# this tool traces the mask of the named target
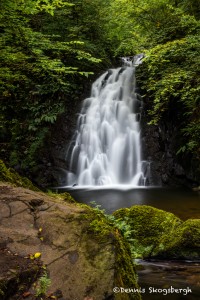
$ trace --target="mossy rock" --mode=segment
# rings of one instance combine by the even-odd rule
[[[174,236],[170,236],[168,239],[163,240],[163,244],[165,249],[162,251],[158,251],[158,256],[160,256],[165,258],[174,257],[172,258],[193,259],[199,259],[200,257],[200,219],[188,219],[188,220],[181,224],[176,230],[173,235]]]
[[[97,209],[81,204],[77,205],[68,201],[62,201],[67,199],[69,194],[58,195],[51,197],[44,193],[32,191],[19,187],[15,187],[6,183],[0,183],[0,210],[2,213],[0,216],[2,226],[0,226],[0,246],[7,249],[11,253],[17,253],[22,257],[27,257],[31,254],[40,253],[43,264],[46,266],[51,282],[51,291],[62,290],[63,299],[84,299],[88,298],[99,300],[105,299],[126,300],[132,299],[137,300],[141,299],[140,293],[136,292],[132,294],[124,293],[113,293],[113,287],[132,288],[139,289],[134,262],[131,256],[130,246],[122,235],[120,231],[104,213]]]
[[[119,220],[125,220],[130,227],[133,251],[136,258],[148,257],[156,255],[158,250],[163,247],[162,240],[164,236],[173,235],[176,229],[182,222],[180,219],[171,213],[167,212],[148,206],[143,205],[141,206],[134,206],[129,209],[128,208],[117,210],[113,215]]]
[[[33,184],[28,178],[20,176],[15,170],[11,168],[7,168],[3,161],[1,159],[0,162],[0,181],[12,183],[13,185],[22,187],[27,188],[28,188],[35,191],[39,191],[39,189],[35,186]]]
[[[109,221],[106,217],[103,212],[99,211],[100,210],[88,207],[87,215],[82,215],[81,219],[86,218],[89,222],[89,226],[86,233],[91,233],[93,241],[97,241],[98,244],[104,245],[108,239],[112,241],[112,250],[115,254],[115,263],[114,282],[114,286],[127,288],[128,287],[132,287],[136,289],[139,289],[137,282],[136,270],[134,262],[131,255],[130,246],[128,242],[124,238],[119,230],[115,227],[113,227],[113,223]],[[138,291],[133,294],[119,293],[115,294],[113,299],[120,300],[126,300],[131,299],[140,300],[141,296]],[[90,243],[87,252],[89,258],[93,260],[93,256],[97,254],[95,249],[91,247]],[[99,251],[98,247],[96,251]],[[105,265],[105,270],[107,267]]]
[[[127,224],[131,234],[131,239],[129,239],[132,248],[132,252],[134,253],[136,258],[141,258],[154,257],[174,259],[200,259],[200,219],[190,219],[184,222],[171,213],[152,207],[143,205],[141,206],[134,206],[129,209],[127,208],[118,210],[113,214],[117,220],[124,220]]]

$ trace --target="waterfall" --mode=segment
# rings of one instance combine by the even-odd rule
[[[70,169],[67,176],[67,184],[71,185],[86,186],[117,185],[146,186],[146,174],[148,170],[148,162],[142,161],[141,154],[140,127],[140,119],[142,103],[135,91],[136,80],[135,79],[135,66],[129,66],[108,70],[93,83],[90,97],[84,100],[81,112],[78,117],[76,132],[68,150],[68,157],[70,157]]]

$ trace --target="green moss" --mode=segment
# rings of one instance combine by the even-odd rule
[[[127,288],[131,287],[136,289],[140,289],[137,283],[137,278],[135,270],[135,266],[134,262],[132,258],[130,246],[126,239],[122,235],[120,230],[116,227],[114,222],[107,217],[101,210],[89,207],[89,209],[84,217],[88,220],[88,227],[87,232],[92,234],[93,239],[97,239],[98,243],[104,243],[109,240],[112,240],[113,245],[113,249],[115,252],[115,267],[114,282],[114,286]],[[115,300],[123,300],[134,299],[138,300],[141,299],[141,295],[137,292],[133,294],[123,293],[115,294]]]
[[[114,283],[115,281],[115,286],[120,287],[128,288],[133,287],[131,288],[139,289],[139,287],[137,283],[137,279],[135,267],[132,257],[130,249],[130,246],[119,233],[115,232],[116,244],[116,265],[115,278]],[[124,294],[120,293],[115,295],[115,299],[118,300],[125,299],[123,300],[133,299],[137,299],[137,300],[141,299],[141,295],[140,294],[136,292],[137,293],[128,294]]]
[[[106,215],[101,210],[84,205],[84,209],[80,213],[74,214],[71,220],[71,230],[68,226],[67,235],[67,239],[73,244],[77,244],[77,235],[73,233],[78,231],[81,238],[77,246],[77,251],[80,253],[84,253],[84,258],[82,257],[85,267],[93,265],[96,278],[102,278],[102,273],[103,269],[108,276],[107,270],[113,271],[114,280],[113,285],[114,286],[127,288],[132,287],[139,290],[135,269],[135,266],[131,256],[130,246],[112,221],[108,219]],[[48,218],[48,225],[51,229],[52,224],[54,224],[54,231],[56,226],[58,226],[56,241],[56,243],[59,243],[59,236],[63,236],[58,232],[65,230],[66,222],[69,227],[69,216],[67,219],[63,217],[61,211],[58,219],[58,212],[56,212],[56,220],[52,215],[52,218]],[[139,293],[135,292],[134,294],[123,293],[115,294],[114,296],[116,300],[127,300],[131,299],[140,300],[141,298]],[[90,267],[86,272],[91,272]],[[47,229],[43,228],[45,233]],[[109,292],[112,293],[112,288]],[[78,204],[78,206],[83,206]]]
[[[131,234],[131,239],[129,239],[133,253],[135,258],[155,257],[168,258],[179,258],[200,259],[200,220],[194,220],[190,219],[184,222],[171,213],[167,212],[148,206],[134,206],[129,209],[121,209],[115,212],[114,215],[117,220],[125,220],[131,229],[130,236]]]
[[[148,206],[143,205],[141,206],[134,206],[129,209],[121,209],[115,212],[114,215],[119,221],[125,219],[127,223],[131,228],[131,234],[133,251],[135,254],[135,258],[148,257],[156,254],[155,251],[156,247],[158,249],[162,244],[162,236],[167,235],[173,234],[173,231],[180,225],[182,221],[171,213],[167,212]]]
[[[7,182],[14,184],[16,186],[25,187],[23,188],[28,188],[35,191],[39,191],[39,189],[33,185],[31,181],[28,178],[20,176],[14,169],[8,168],[6,166],[2,160],[0,160],[0,181]]]
[[[65,202],[77,204],[73,197],[67,192],[61,193],[57,194],[59,193],[55,193],[49,190],[47,191],[47,195],[53,197],[57,199],[67,201]]]
[[[158,255],[164,257],[180,258],[187,259],[199,259],[200,257],[200,219],[189,219],[183,223],[174,231],[173,236],[170,236],[163,238],[164,249],[160,251],[158,251]]]
[[[82,215],[82,217],[88,220],[88,229],[87,229],[90,234],[91,232],[93,236],[99,240],[101,239],[102,240],[107,239],[107,235],[108,236],[112,233],[113,229],[113,224],[107,220],[106,216],[105,215],[102,211],[98,209],[92,208],[88,206],[88,209],[86,214]]]

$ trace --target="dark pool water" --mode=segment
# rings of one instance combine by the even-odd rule
[[[103,188],[98,189],[68,188],[58,188],[59,191],[67,191],[73,196],[76,201],[87,204],[90,204],[91,201],[95,201],[99,205],[101,205],[102,209],[105,209],[107,213],[111,213],[116,210],[123,207],[130,207],[134,205],[148,205],[174,213],[176,215],[182,219],[185,220],[189,218],[200,218],[200,195],[198,192],[194,192],[188,189],[184,189],[176,188],[178,189],[150,188],[120,189],[115,188],[111,189],[101,189]]]

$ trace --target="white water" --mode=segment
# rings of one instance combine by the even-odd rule
[[[92,86],[91,97],[84,100],[82,110],[78,117],[77,128],[72,144],[69,148],[68,155],[70,155],[70,169],[67,176],[67,185],[90,186],[130,185],[133,186],[145,186],[146,179],[143,171],[147,168],[147,164],[141,157],[140,124],[140,112],[142,103],[137,98],[135,91],[135,67],[125,67],[110,70],[105,73],[96,80]]]

